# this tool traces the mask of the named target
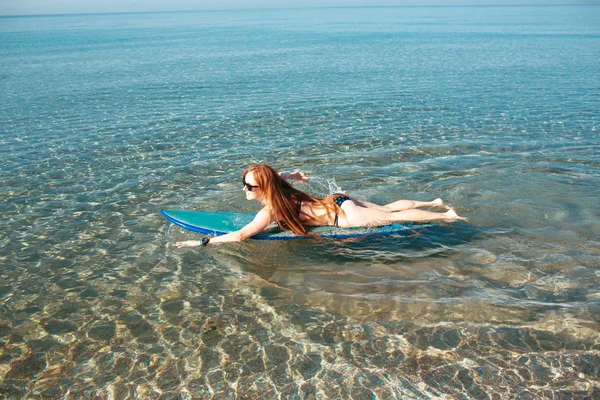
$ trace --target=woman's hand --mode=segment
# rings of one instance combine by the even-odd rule
[[[195,247],[200,246],[200,241],[198,240],[188,240],[190,241],[185,241],[177,242],[173,245],[178,248],[187,247]]]
[[[309,176],[306,174],[302,172],[298,171],[294,172],[288,173],[281,173],[282,178],[289,181],[297,182],[301,183],[305,183],[309,180]]]

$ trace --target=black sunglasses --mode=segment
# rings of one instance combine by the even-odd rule
[[[245,179],[242,180],[244,186],[245,186],[248,191],[252,191],[253,188],[259,188],[259,186],[249,185],[251,184],[246,183]]]

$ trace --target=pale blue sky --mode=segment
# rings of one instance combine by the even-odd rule
[[[459,0],[320,0],[221,0],[217,1],[199,0],[0,0],[0,15],[54,14],[71,13],[133,12],[172,11],[195,10],[210,10],[256,8],[278,8],[340,6],[390,6],[423,5],[439,5],[443,6],[456,5],[480,5],[573,4],[600,4],[600,0]]]

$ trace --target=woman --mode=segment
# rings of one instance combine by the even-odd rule
[[[335,194],[325,198],[317,198],[296,189],[285,180],[305,182],[309,179],[304,173],[280,174],[269,165],[254,165],[243,171],[243,187],[247,200],[258,200],[263,206],[252,221],[240,230],[220,236],[176,243],[176,247],[194,246],[228,242],[237,242],[245,240],[265,230],[271,223],[276,222],[280,228],[290,230],[297,235],[310,235],[305,226],[369,227],[385,225],[396,222],[422,222],[438,220],[448,221],[465,220],[457,215],[452,209],[445,206],[440,198],[429,202],[423,202],[408,200],[400,200],[383,206],[351,198],[344,194]],[[419,210],[423,207],[445,207],[447,211],[442,213]]]

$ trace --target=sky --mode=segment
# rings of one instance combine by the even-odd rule
[[[267,8],[321,7],[336,6],[410,6],[421,5],[425,6],[434,5],[444,6],[461,5],[509,5],[572,4],[600,4],[600,0],[440,0],[221,0],[217,1],[213,0],[0,0],[0,15],[60,14],[83,13],[134,12],[176,11],[195,10],[215,10],[238,9]]]

